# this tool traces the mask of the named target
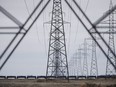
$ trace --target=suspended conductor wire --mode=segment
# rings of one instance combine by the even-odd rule
[[[88,0],[87,3],[85,10],[85,14],[86,13],[90,0]]]
[[[38,28],[39,30],[37,22],[37,20],[35,24],[36,24],[36,32],[37,30],[36,35],[37,33],[38,40],[40,43],[41,44],[39,37],[39,35]],[[35,4],[34,0],[33,1],[33,6],[35,10]],[[35,15],[36,17],[36,12]]]
[[[27,10],[28,15],[30,15],[29,9],[27,4],[26,0],[24,0],[25,5]],[[38,29],[37,31],[38,27],[36,22],[36,27],[38,40],[40,42],[39,38]],[[33,6],[35,9],[34,0],[33,1]],[[32,17],[31,20],[33,20]],[[36,15],[35,14],[35,16],[36,16]]]
[[[47,56],[47,52],[46,41],[46,36],[45,29],[47,28],[43,27],[43,33],[44,37],[43,35],[44,39],[44,45],[45,53]]]
[[[90,0],[88,0],[85,8],[84,13],[86,13]],[[83,19],[84,15],[83,14],[81,19]]]
[[[69,29],[69,36],[68,47],[68,55],[69,53],[70,46],[70,42],[71,32],[71,26]],[[69,20],[71,23],[71,13],[68,18],[70,18]],[[68,12],[70,13],[69,10]],[[67,24],[67,26],[68,26],[68,25]]]
[[[84,12],[85,14],[87,10],[89,5],[90,0],[88,0],[85,8]],[[76,34],[74,42],[76,42],[77,37],[78,29],[76,30]],[[79,29],[79,22],[78,20],[77,29],[78,27]],[[81,19],[83,19],[84,16],[82,15]],[[80,1],[80,8],[81,6],[81,0]]]
[[[71,53],[70,52],[70,44],[71,32],[71,25],[70,23],[69,34],[68,44],[68,48],[67,51],[68,49],[67,54]],[[71,24],[71,13],[69,9],[68,8],[68,12],[69,16],[68,14],[69,21]],[[71,0],[70,4],[72,2]],[[68,25],[67,24],[67,26],[68,26]]]
[[[74,69],[72,57],[70,55],[70,51],[71,53],[70,46],[71,41],[70,43],[71,35],[71,31],[72,33],[71,29],[71,25],[70,23],[69,34],[68,39],[69,37],[68,42],[68,47],[67,51],[68,57],[70,56],[69,65],[69,69],[70,75],[73,75],[74,73]],[[71,24],[72,11],[71,13],[69,9],[68,10],[68,15],[69,13],[68,18],[70,19],[68,19]],[[71,5],[72,5],[72,1],[70,0]],[[68,25],[67,24],[67,26],[68,26]]]
[[[69,55],[70,47],[70,43],[71,31],[71,26],[69,29],[69,36],[68,47],[68,53]]]
[[[24,0],[25,5],[28,13],[29,16],[30,14],[28,7],[26,0]]]
[[[78,19],[77,26],[76,33],[74,41],[76,45],[77,36],[79,25],[79,21]],[[81,6],[82,1],[80,0],[79,5],[80,3],[80,8]],[[80,11],[79,14],[80,16]]]
[[[43,33],[44,37],[43,35],[44,39],[44,47],[46,56],[47,56],[47,52],[46,41],[46,37],[44,23],[43,25]],[[46,18],[45,15],[45,10],[43,13],[43,23]],[[44,1],[45,3],[45,0]]]

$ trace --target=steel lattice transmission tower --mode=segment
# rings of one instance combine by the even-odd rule
[[[88,76],[88,69],[87,56],[87,52],[88,48],[87,47],[87,42],[85,38],[84,43],[84,53],[83,66],[83,76]]]
[[[78,51],[77,64],[77,76],[82,76],[82,69],[81,65],[82,53],[82,49],[80,48],[79,47]]]
[[[114,38],[114,34],[110,32],[114,32],[114,20],[115,22],[114,17],[114,13],[111,13],[109,16],[109,21],[108,19],[109,25],[109,44],[110,48],[114,51],[115,54],[115,49]],[[107,59],[106,70],[106,75],[111,75],[116,74],[116,71],[115,70],[109,61]],[[108,55],[109,57],[115,65],[116,67],[116,59],[115,58],[109,50],[108,48]],[[112,0],[110,2],[109,10],[111,10],[113,7]]]
[[[77,67],[78,61],[77,57],[78,55],[77,51],[75,54],[74,52],[73,59],[73,63],[72,61],[73,65],[73,66],[74,71],[73,69],[74,73],[73,75],[75,76],[78,75],[78,71],[77,73],[78,69],[78,67],[77,69],[78,65]]]
[[[92,56],[91,63],[90,76],[97,76],[98,74],[98,69],[97,62],[96,49],[96,44],[94,40],[92,40]],[[96,36],[95,35],[95,37],[96,37]]]
[[[69,76],[68,67],[67,56],[66,49],[65,34],[64,30],[63,15],[62,8],[62,4],[61,0],[53,0],[52,18],[51,23],[50,37],[49,44],[48,59],[47,63],[47,67],[46,76],[56,76],[54,77],[63,76]]]

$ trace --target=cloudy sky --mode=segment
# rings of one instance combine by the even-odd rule
[[[29,32],[26,36],[13,54],[8,61],[1,71],[0,74],[1,75],[45,75],[46,70],[48,47],[49,38],[50,24],[45,23],[51,21],[52,1],[50,3],[38,19]],[[72,12],[64,1],[65,0],[62,0],[63,11],[64,21],[69,22],[71,22],[70,23],[63,25],[65,26],[66,42],[68,57],[68,62],[72,57],[73,55],[77,50],[84,40],[84,38],[88,38],[90,37],[83,27]],[[0,0],[0,5],[4,8],[20,21],[23,23],[25,22],[29,15],[40,0]],[[86,13],[92,22],[94,22],[104,14],[109,8],[109,6],[110,0],[76,0],[81,7]],[[97,54],[98,62],[99,74],[104,74],[105,72],[106,59],[101,51],[97,47]],[[0,55],[8,44],[14,36],[15,35],[0,35]],[[0,14],[0,27],[5,26],[18,26],[0,12]],[[12,48],[11,46],[11,49],[8,51],[0,62],[0,66],[1,65],[5,58]],[[78,14],[84,20],[82,15],[81,14],[78,10],[79,9],[75,9]],[[31,19],[30,21],[32,21],[39,11],[39,8],[38,10]],[[90,67],[90,62],[91,58],[89,57],[88,56],[89,69]],[[45,4],[47,0],[44,0],[40,8]],[[72,6],[74,3],[71,1],[73,0],[68,0]],[[114,6],[116,4],[116,0],[112,0]],[[15,31],[13,30],[7,30],[10,31]]]

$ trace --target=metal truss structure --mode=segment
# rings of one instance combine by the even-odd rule
[[[81,64],[82,56],[82,49],[80,47],[78,50],[77,63],[77,76],[82,76],[82,68],[81,66],[82,62]]]
[[[82,57],[83,51],[82,53],[83,49],[79,48],[77,51],[77,52],[74,53],[72,58],[71,59],[69,63],[71,65],[69,69],[70,71],[70,75],[73,76],[78,76],[76,77],[81,76],[82,76],[83,72],[82,74],[82,64],[81,59],[82,61]]]
[[[65,35],[64,28],[63,15],[62,8],[62,4],[61,0],[53,0],[52,18],[51,23],[50,37],[49,44],[48,58],[47,65],[46,76],[55,76],[56,78],[62,76],[69,76],[68,67],[67,57],[66,48]]]
[[[106,50],[104,49],[107,48],[108,48],[111,53],[115,58],[116,60],[116,55],[112,49],[110,47],[103,37],[99,32],[97,29],[97,25],[107,17],[113,12],[116,10],[116,5],[110,10],[109,10],[101,17],[94,23],[93,24],[84,12],[80,7],[75,0],[72,0],[75,6],[77,7],[84,17],[88,22],[90,24],[91,28],[88,27],[86,23],[82,20],[73,7],[74,6],[71,6],[69,2],[66,0],[65,1],[69,7],[75,15],[77,18],[81,23],[86,30],[92,38],[96,43],[100,49],[109,61],[111,64],[115,69],[116,71],[116,66],[115,65],[108,55]],[[96,34],[98,38],[100,38],[102,42],[102,44],[100,44],[98,40],[95,38],[94,34]],[[103,44],[104,46],[105,47],[102,46]]]
[[[51,39],[49,44],[50,44],[49,52],[48,56],[50,59],[51,55],[57,58],[54,62],[54,58],[51,62],[52,64],[52,62],[56,63],[57,67],[53,67],[54,74],[52,71],[53,75],[54,75],[58,76],[62,74],[62,75],[67,73],[68,76],[67,54],[66,56],[66,52],[65,39],[64,30],[62,14],[61,1],[62,0],[53,0],[57,2],[54,5],[59,8],[55,9],[53,7],[53,12],[52,17],[53,17],[50,35],[51,36],[50,39]],[[16,23],[18,27],[0,27],[0,29],[18,29],[18,31],[16,32],[3,32],[0,34],[15,34],[14,38],[11,40],[9,44],[0,56],[0,58],[1,60],[4,56],[6,57],[5,61],[1,64],[0,69],[1,70],[9,59],[18,46],[27,34],[35,22],[40,16],[41,14],[47,6],[51,0],[47,0],[47,1],[43,7],[38,13],[37,15],[29,25],[29,22],[31,18],[40,6],[44,0],[41,0],[37,6],[35,7],[34,11],[33,11],[25,22],[24,24],[23,24],[14,17],[2,7],[0,5],[0,11],[15,23]],[[116,55],[112,48],[109,45],[104,39],[103,37],[97,29],[98,28],[101,26],[96,26],[101,22],[107,17],[111,14],[116,10],[116,5],[109,10],[101,17],[94,23],[92,23],[80,7],[75,0],[72,0],[73,4],[77,7],[89,24],[90,24],[91,28],[89,28],[85,22],[81,19],[75,10],[70,4],[67,0],[64,0],[75,15],[77,18],[81,23],[92,38],[95,42],[106,57],[111,65],[113,66],[116,71],[116,67],[114,63],[109,56],[109,55],[105,49],[106,47],[109,50],[110,54],[114,56],[115,60],[116,59]],[[64,66],[65,67],[64,70],[59,70],[59,67],[62,61],[65,63]],[[97,41],[94,35],[95,34],[101,39],[102,43],[102,45]],[[15,47],[13,43],[14,43],[20,34],[22,34],[21,35],[20,39],[16,42]],[[54,14],[56,14],[57,18],[55,19],[54,20],[55,16]],[[5,52],[9,52],[7,56],[4,55],[7,53]],[[8,50],[11,48],[10,53]],[[29,26],[26,28],[25,30],[25,26]],[[56,20],[59,19],[60,19],[60,21]],[[53,53],[52,49],[53,50],[55,51]],[[65,57],[61,57],[61,55]],[[49,64],[47,65],[49,65],[48,67],[51,65]],[[59,61],[59,59],[58,58],[61,58]],[[104,46],[104,47],[102,46],[103,44]],[[66,72],[63,71],[67,70],[66,71]],[[51,30],[53,29],[54,31]],[[47,72],[48,74],[48,69]],[[56,25],[55,23],[56,21]],[[114,31],[113,33],[115,33]],[[48,61],[50,61],[49,59]],[[57,13],[58,12],[60,13]],[[57,16],[58,15],[60,16]],[[107,29],[107,26],[106,27]],[[52,44],[53,43],[55,44]],[[53,48],[52,47],[53,45]]]
[[[110,32],[115,32],[116,27],[115,29],[114,27],[116,24],[116,20],[114,20],[114,15],[116,15],[116,12],[115,14],[114,12],[109,15],[109,20],[107,21],[109,25],[109,45],[110,47],[113,51],[115,54],[115,47],[114,38],[114,34]],[[115,75],[116,73],[116,71],[109,61],[110,60],[107,60],[106,69],[106,75]],[[115,65],[116,67],[116,60],[114,56],[114,54],[113,56],[109,50],[108,48],[108,55],[112,61]],[[110,2],[109,10],[110,10],[114,7],[113,6],[112,0]]]
[[[74,68],[77,67],[77,59],[74,58],[75,53],[74,55],[73,53],[73,56],[70,60],[68,64],[69,68],[69,76],[74,76],[72,75],[76,76],[76,75],[77,71],[76,73],[77,69],[78,68]]]
[[[77,76],[78,74],[77,70],[78,72],[78,60],[77,56],[78,58],[78,53],[77,52],[73,54],[72,63],[72,67],[69,68],[74,72],[72,74],[73,76]],[[73,69],[74,70],[72,70],[72,69]]]
[[[85,75],[87,78],[88,74],[88,69],[87,56],[87,50],[88,52],[87,42],[85,38],[84,41],[84,47],[83,51],[84,49],[84,53],[83,66],[83,73],[82,71],[84,77]]]
[[[30,15],[27,19],[23,25],[20,21],[17,20],[19,19],[17,19],[8,12],[2,7],[0,5],[0,11],[10,19],[16,24],[17,24],[18,27],[4,27],[0,27],[0,29],[17,29],[18,28],[18,31],[16,32],[1,32],[1,34],[15,34],[15,35],[8,45],[0,56],[0,60],[1,59],[5,56],[5,60],[4,61],[1,65],[0,68],[0,72],[4,66],[11,56],[21,42],[27,34],[33,25],[40,16],[41,14],[47,6],[49,4],[50,0],[48,0],[45,4],[40,10],[37,15],[30,24],[30,21],[32,16],[34,16],[34,15],[37,10],[38,8],[39,10],[41,3],[42,5],[43,0],[41,0]],[[7,54],[7,56],[4,55],[8,52],[10,53]],[[27,29],[25,29],[25,25],[26,27],[28,25]],[[19,37],[20,33],[21,35],[20,39]],[[18,41],[16,40],[18,37],[19,39]],[[9,49],[11,49],[10,52],[9,51]],[[17,44],[12,44],[15,43]]]
[[[96,27],[97,27],[97,29],[101,35],[108,35],[109,39],[108,37],[108,44],[114,53],[115,53],[115,49],[114,36],[116,33],[115,28],[116,30],[116,21],[114,16],[116,16],[116,11],[115,11],[110,14],[109,15],[106,20],[101,21]],[[106,69],[106,75],[112,75],[116,74],[115,68],[114,68],[108,59],[107,58]],[[105,49],[109,51],[107,53],[110,59],[116,67],[116,60],[115,56],[111,53],[110,49]],[[113,5],[112,0],[110,0],[109,12],[110,11],[113,9]],[[96,32],[91,32],[94,33]]]
[[[92,56],[91,63],[90,76],[98,76],[98,69],[97,62],[96,49],[96,44],[94,40],[92,40]],[[95,37],[95,36],[94,35],[94,37]]]
[[[88,63],[87,59],[88,61],[87,55],[88,57],[88,52],[90,49],[91,53],[91,63],[90,72],[90,76],[98,76],[98,67],[97,60],[96,49],[96,45],[95,41],[91,38],[85,38],[84,41],[84,46],[83,51],[84,49],[84,54],[83,67],[83,76],[86,76],[87,78],[88,74],[88,65],[87,61]],[[89,44],[87,43],[87,41],[91,41],[93,43]],[[98,39],[100,38],[95,38]]]

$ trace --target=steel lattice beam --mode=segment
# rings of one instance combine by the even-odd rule
[[[12,15],[1,6],[0,7],[0,11],[10,19],[16,24],[20,27],[23,25],[21,22]]]
[[[17,33],[20,33],[23,29],[27,23],[31,18],[36,11],[38,7],[39,7],[43,0],[41,0],[37,6],[31,14],[26,21],[21,27]],[[0,56],[0,59],[3,57],[6,52],[10,47],[16,39],[17,38],[19,34],[16,34],[9,44]]]
[[[31,24],[25,32],[25,33],[20,39],[14,47],[10,53],[0,67],[0,72],[1,70],[9,59],[10,57],[16,49],[23,39],[27,34],[33,25],[40,16],[44,10],[50,2],[52,0],[48,0],[44,6],[43,7],[35,18],[32,22]],[[3,56],[12,44],[16,39],[21,31],[26,25],[34,14],[39,7],[43,1],[44,0],[41,0],[37,6],[36,6],[34,10],[31,14],[23,25],[22,27],[21,25],[20,31],[19,29],[18,34],[15,35],[15,36],[9,44],[8,46],[3,53],[0,58],[4,57]]]
[[[96,44],[94,40],[92,40],[92,56],[91,63],[90,76],[98,76],[98,68],[97,61],[96,48]],[[96,37],[96,33],[94,36]]]
[[[100,24],[101,20],[102,21],[108,16],[116,10],[116,4],[113,8],[105,12],[106,13],[95,22],[93,24],[94,26],[98,26],[96,25]]]
[[[109,43],[108,43],[110,47],[114,52],[115,54],[115,45],[114,38],[114,34],[110,33],[110,32],[114,32],[115,31],[114,24],[114,14],[113,13],[109,15],[109,21],[108,19],[109,24]],[[116,74],[116,71],[109,61],[110,60],[107,60],[106,67],[106,75],[112,75]],[[116,67],[116,60],[114,56],[114,54],[113,56],[109,50],[108,48],[108,55],[109,57],[115,65]],[[111,0],[110,3],[109,10],[111,10],[113,6],[113,4]]]
[[[99,33],[96,27],[97,25],[98,24],[110,14],[116,9],[115,7],[110,10],[111,11],[106,12],[106,15],[102,16],[104,17],[99,18],[99,20],[93,24],[84,12],[80,7],[75,0],[73,0],[73,1],[77,7],[81,12],[87,20],[92,27],[93,29],[96,33],[101,39],[111,52],[115,57],[116,59],[116,54],[114,52],[110,47]],[[114,8],[115,8],[115,9],[114,10]]]
[[[69,76],[68,67],[67,57],[66,46],[65,37],[64,26],[63,15],[62,8],[62,4],[61,0],[53,0],[53,5],[52,14],[51,25],[50,36],[49,45],[48,58],[47,65],[46,76],[53,76],[57,78],[57,77],[64,76]]]
[[[83,67],[83,76],[87,76],[86,77],[88,76],[88,66],[87,59],[88,61],[87,56],[88,49],[87,45],[87,41],[86,40],[88,39],[84,39],[84,46],[83,51],[84,49],[84,53],[83,56],[84,54]]]
[[[81,22],[81,23],[92,38],[94,40],[103,53],[113,66],[116,69],[116,66],[113,64],[113,62],[110,60],[109,56],[107,54],[104,50],[101,45],[99,44],[98,41],[95,39],[95,37],[92,35],[92,33],[89,31],[90,30],[81,19],[72,7],[67,0],[64,1],[66,2],[70,9],[72,10],[72,11],[75,15],[77,17],[77,19],[79,19],[80,22]],[[75,0],[72,1],[75,3],[79,10],[80,10],[91,26],[92,26],[93,29],[96,31],[97,34],[99,35],[101,39],[107,47],[108,49],[110,49],[111,52],[115,57],[116,58],[116,56],[115,54],[108,45],[105,40],[103,39],[102,36],[99,34],[99,32],[97,31],[96,26],[95,26],[98,22],[96,22],[96,24],[92,24],[92,23],[86,15],[79,6]],[[101,22],[104,18],[108,16],[108,14],[105,16],[104,17],[100,18]],[[116,9],[116,6],[113,8],[113,10],[110,11],[111,14],[111,11],[113,12]],[[102,19],[102,20],[101,19]]]

